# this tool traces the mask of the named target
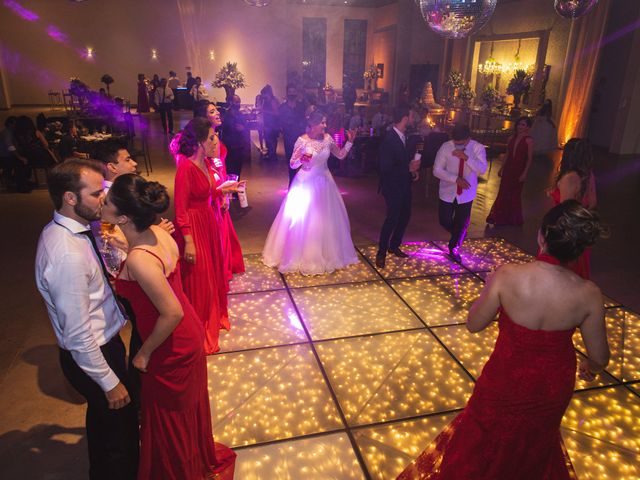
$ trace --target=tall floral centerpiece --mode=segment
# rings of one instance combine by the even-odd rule
[[[113,82],[114,84],[114,80],[109,74],[105,74],[101,77],[100,81],[106,85],[107,94],[110,98],[110,86]]]
[[[448,75],[444,83],[447,90],[447,103],[451,106],[454,104],[459,95],[461,87],[464,87],[465,83],[462,73],[455,71],[451,71]]]
[[[235,94],[235,90],[247,87],[244,75],[238,70],[236,62],[227,62],[216,75],[215,80],[212,82],[212,86],[216,88],[224,88],[227,102],[229,102]]]
[[[363,77],[368,83],[368,90],[377,90],[377,80],[379,77],[379,72],[377,66],[372,64],[364,71]]]
[[[519,112],[519,105],[523,95],[527,94],[531,86],[532,77],[524,70],[516,70],[506,89],[507,93],[514,96],[514,107],[512,111],[514,114]]]

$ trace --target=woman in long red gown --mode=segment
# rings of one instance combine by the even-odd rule
[[[228,282],[226,276],[225,258],[221,241],[222,218],[218,198],[227,191],[218,188],[223,180],[215,170],[211,159],[216,155],[218,140],[209,121],[202,118],[194,118],[187,125],[181,134],[177,159],[177,170],[175,180],[175,210],[176,238],[183,258],[182,279],[186,294],[205,327],[205,354],[212,354],[219,350],[219,328],[229,328],[227,305]]]
[[[130,249],[116,282],[116,291],[131,304],[136,317],[136,325],[143,343],[133,360],[133,365],[142,372],[140,397],[141,417],[141,447],[138,480],[201,480],[217,474],[219,478],[232,480],[236,454],[222,444],[214,444],[208,395],[206,361],[203,348],[203,327],[182,289],[178,247],[170,235],[160,227],[152,226],[157,214],[166,210],[170,201],[165,187],[155,182],[149,182],[134,174],[127,174],[118,177],[110,189],[103,211],[103,220],[119,225],[127,240]]]
[[[144,74],[138,74],[138,78],[137,87],[138,91],[137,100],[137,113],[145,113],[150,111],[149,99],[147,83]]]
[[[225,260],[228,281],[232,279],[233,274],[245,273],[245,268],[241,246],[229,212],[229,206],[227,196],[222,195],[218,197],[222,219],[221,238]],[[196,109],[195,116],[206,118],[211,122],[214,129],[219,128],[223,122],[219,111],[214,103],[207,103]],[[220,148],[219,157],[213,159],[213,165],[216,170],[224,181],[227,177],[226,163],[227,149],[223,142],[220,140]]]
[[[578,257],[585,245],[593,244],[599,232],[598,217],[574,201],[568,201],[550,210],[545,217],[538,238],[542,250],[536,261],[523,265],[506,265],[497,270],[469,312],[467,327],[471,332],[478,332],[489,326],[498,312],[499,335],[493,352],[476,383],[473,393],[465,408],[416,460],[401,473],[398,479],[472,479],[477,480],[528,479],[563,479],[576,478],[560,434],[560,423],[573,394],[576,368],[576,355],[572,340],[574,330],[579,327],[589,356],[580,365],[580,376],[589,381],[608,364],[609,356],[601,293],[596,285],[579,277],[565,266],[567,262]]]
[[[508,141],[506,160],[499,173],[501,180],[498,194],[487,218],[486,223],[498,226],[503,225],[515,225],[519,226],[523,224],[522,205],[522,191],[533,157],[533,139],[528,135],[532,123],[530,117],[520,117],[517,121],[515,135]]]
[[[549,192],[555,206],[569,199],[578,200],[584,207],[592,210],[596,208],[597,202],[595,178],[592,171],[592,161],[593,155],[590,143],[585,139],[572,138],[565,145],[555,188]],[[587,247],[581,256],[568,264],[569,268],[585,279],[590,279],[590,258],[591,248]]]

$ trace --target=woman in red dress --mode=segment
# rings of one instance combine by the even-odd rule
[[[143,342],[132,363],[142,373],[140,398],[141,416],[141,449],[138,479],[200,480],[218,474],[217,478],[232,479],[236,453],[221,444],[214,445],[207,385],[206,361],[203,349],[203,327],[183,291],[181,283],[178,246],[164,229],[152,225],[158,213],[164,212],[170,203],[166,188],[156,182],[149,182],[134,174],[118,176],[110,189],[102,212],[104,221],[119,225],[127,240],[130,249],[116,282],[116,291],[130,303],[136,317],[136,325]]]
[[[597,205],[595,178],[592,171],[592,163],[593,155],[590,143],[585,139],[572,138],[565,145],[555,188],[549,194],[555,205],[570,199],[577,200],[586,208],[593,210]],[[568,265],[574,272],[586,279],[590,279],[590,259],[591,247],[586,247],[582,255]]]
[[[218,197],[235,188],[223,189],[218,188],[224,180],[216,171],[211,159],[216,157],[219,148],[217,138],[209,121],[202,118],[193,118],[181,133],[177,158],[177,170],[175,180],[175,213],[176,237],[183,257],[182,280],[186,294],[205,327],[205,354],[212,354],[219,350],[219,328],[229,328],[227,306],[228,282],[226,278],[225,258],[222,250],[221,237],[222,220]]]
[[[511,137],[508,143],[506,160],[498,174],[501,178],[499,192],[485,223],[498,226],[503,225],[515,225],[519,226],[523,224],[522,205],[521,197],[524,183],[533,158],[533,141],[528,132],[532,123],[530,117],[521,117],[516,121],[515,135]]]
[[[506,265],[497,270],[469,312],[467,327],[471,332],[478,332],[489,326],[498,312],[499,333],[493,353],[484,367],[466,407],[417,459],[403,471],[397,479],[472,479],[476,480],[529,479],[563,479],[576,478],[560,434],[560,424],[575,388],[576,356],[572,340],[575,329],[579,327],[589,356],[580,363],[580,377],[591,381],[607,364],[610,356],[606,336],[603,305],[600,291],[596,285],[579,277],[566,267],[567,262],[578,257],[586,245],[593,244],[600,230],[597,216],[574,201],[568,201],[550,210],[545,216],[538,236],[541,252],[536,261],[522,265]]]
[[[138,90],[137,111],[139,113],[145,113],[150,111],[149,99],[147,83],[146,79],[144,74],[138,74],[138,81],[137,86]]]
[[[227,195],[222,195],[218,197],[222,219],[221,224],[221,239],[225,261],[226,275],[229,282],[232,278],[233,274],[244,273],[245,269],[241,246],[229,212],[229,201]],[[219,128],[223,123],[218,108],[212,103],[204,104],[195,110],[195,116],[206,118],[211,122],[214,129]],[[221,140],[219,143],[220,147],[219,157],[213,158],[213,165],[223,181],[227,178],[226,162],[227,148]]]

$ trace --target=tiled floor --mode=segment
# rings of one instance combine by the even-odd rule
[[[502,239],[469,239],[462,250],[463,267],[447,260],[439,242],[410,243],[403,247],[411,256],[404,261],[389,256],[386,269],[378,271],[374,266],[375,246],[359,246],[360,263],[327,276],[282,275],[262,265],[259,255],[246,255],[247,273],[233,281],[230,299],[232,330],[221,337],[222,352],[208,358],[215,439],[238,449],[237,479],[321,479],[394,478],[438,433],[465,404],[495,342],[498,330],[495,325],[478,334],[470,334],[463,325],[469,306],[481,292],[485,276],[501,264],[530,261],[532,257]],[[612,361],[607,372],[591,384],[578,380],[575,394],[561,428],[579,477],[629,479],[640,477],[640,384],[631,382],[640,380],[640,320],[637,315],[605,297]],[[584,350],[581,338],[576,333],[577,356]]]

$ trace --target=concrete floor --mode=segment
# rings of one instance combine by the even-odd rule
[[[45,309],[34,283],[33,266],[37,241],[41,228],[51,219],[52,207],[45,189],[39,189],[28,195],[0,192],[0,218],[4,226],[0,241],[3,267],[0,272],[2,314],[0,321],[0,442],[0,478],[77,479],[85,478],[87,469],[86,443],[83,429],[85,409],[80,398],[66,385],[58,365],[56,344]],[[640,239],[637,208],[640,203],[640,158],[624,158],[598,153],[595,171],[598,181],[599,209],[603,219],[611,228],[611,236],[595,245],[592,255],[593,279],[610,298],[640,313],[639,279],[640,255],[636,247]],[[497,164],[493,166],[480,188],[474,207],[469,237],[500,236],[530,253],[535,253],[536,233],[541,217],[550,205],[543,192],[551,184],[559,156],[558,152],[550,157],[537,158],[525,187],[523,202],[526,222],[524,226],[487,229],[484,220],[498,189]],[[258,151],[254,148],[252,162],[243,169],[243,176],[248,179],[248,192],[251,209],[234,220],[245,253],[260,253],[268,229],[278,209],[287,185],[286,164],[281,160],[277,165],[261,163]],[[377,176],[355,177],[336,177],[350,215],[354,244],[363,245],[375,243],[384,214],[383,198],[376,194]],[[423,182],[415,185],[413,214],[405,241],[444,240],[447,234],[437,225],[436,184],[427,199]],[[166,139],[160,132],[158,119],[152,115],[150,147],[154,171],[149,177],[173,188],[174,163],[166,148]],[[9,114],[27,114],[35,116],[36,109],[1,112],[0,122]],[[190,118],[190,113],[180,112],[177,117],[182,125]]]

